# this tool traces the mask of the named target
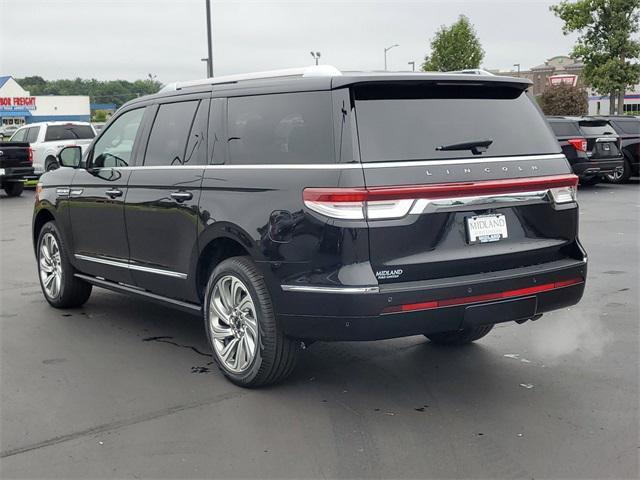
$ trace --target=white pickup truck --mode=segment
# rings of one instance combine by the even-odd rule
[[[91,124],[86,122],[43,122],[24,125],[13,134],[10,141],[15,142],[28,142],[33,152],[33,160],[34,174],[38,175],[58,167],[56,156],[63,147],[77,145],[84,149],[97,134]]]

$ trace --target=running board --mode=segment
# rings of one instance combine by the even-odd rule
[[[140,296],[152,301],[175,307],[193,314],[200,314],[203,308],[199,305],[178,300],[173,299],[159,295],[134,287],[106,280],[79,273],[75,273],[74,276],[96,286],[111,290],[120,293],[131,294]]]

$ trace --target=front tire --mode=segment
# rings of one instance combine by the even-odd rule
[[[483,325],[474,327],[470,327],[462,330],[456,331],[428,334],[424,335],[432,342],[439,345],[456,346],[468,344],[473,342],[487,335],[493,329],[493,324]]]
[[[215,361],[222,372],[231,382],[242,387],[259,387],[279,382],[289,376],[295,367],[299,353],[300,342],[285,336],[276,319],[270,296],[263,278],[254,263],[247,257],[232,257],[220,263],[214,270],[206,287],[204,307],[205,328]]]
[[[67,252],[63,245],[62,238],[54,222],[50,221],[43,226],[39,234],[36,251],[40,284],[44,295],[49,304],[56,308],[65,308],[78,307],[84,304],[90,296],[92,289],[92,285],[85,282],[74,276],[75,270],[68,258]]]
[[[17,181],[15,182],[9,182],[5,184],[3,188],[8,197],[16,197],[21,195],[24,189],[24,181]]]

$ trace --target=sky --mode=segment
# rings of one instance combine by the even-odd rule
[[[220,75],[312,65],[311,50],[321,52],[321,61],[343,70],[382,70],[384,65],[384,47],[396,44],[400,45],[388,52],[388,70],[410,70],[408,62],[415,61],[418,68],[429,48],[430,41],[441,25],[451,24],[462,13],[471,19],[486,53],[482,67],[490,69],[512,70],[517,62],[524,69],[543,63],[548,58],[569,53],[576,37],[562,35],[561,23],[549,10],[551,2],[538,0],[466,1],[431,1],[299,0],[295,1],[255,0],[212,0],[214,75]],[[207,57],[205,0],[0,0],[0,75],[24,76],[39,75],[46,79],[73,78],[121,79],[134,80],[151,74],[163,83],[205,77],[206,65],[199,59]]]

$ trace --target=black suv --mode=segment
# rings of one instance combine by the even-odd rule
[[[49,304],[61,309],[86,303],[93,285],[146,298],[202,315],[215,359],[227,377],[241,386],[258,386],[278,381],[292,372],[300,347],[315,340],[370,340],[422,334],[439,344],[458,345],[480,339],[498,322],[536,320],[544,312],[575,304],[582,297],[586,275],[586,255],[578,239],[577,179],[535,103],[526,92],[528,79],[457,74],[343,74],[323,66],[272,74],[228,77],[175,85],[172,90],[131,101],[120,109],[81,158],[79,147],[66,147],[58,157],[63,168],[44,174],[38,187],[33,223],[33,237],[42,289]]]
[[[607,119],[600,117],[546,117],[557,139],[575,174],[579,176],[581,185],[595,185],[608,175],[613,174],[623,168],[623,157],[621,152],[620,138]]]
[[[606,117],[610,124],[615,130],[619,136],[621,141],[621,148],[624,159],[623,167],[606,176],[607,180],[612,183],[627,183],[631,176],[640,176],[640,117],[628,116],[612,116]]]

